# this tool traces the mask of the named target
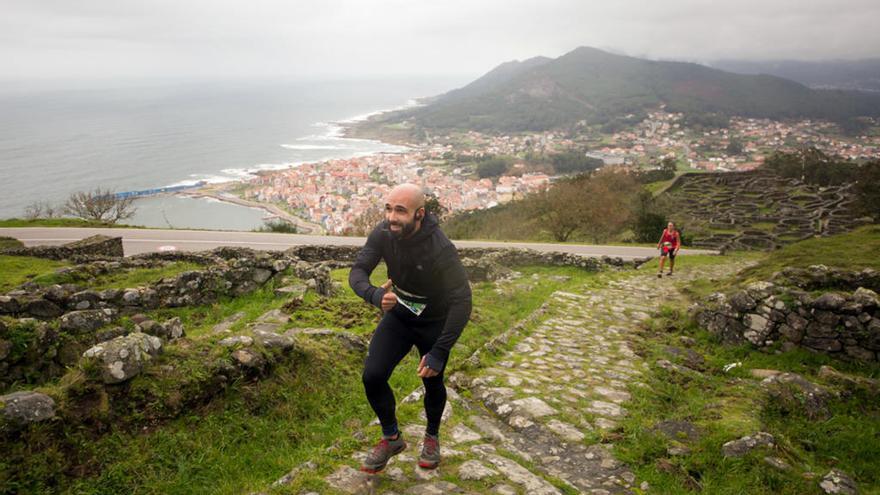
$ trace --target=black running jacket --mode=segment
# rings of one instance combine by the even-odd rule
[[[419,321],[445,321],[441,334],[427,356],[426,366],[442,372],[448,359],[450,351],[468,322],[472,308],[472,295],[465,271],[459,259],[456,248],[440,229],[436,217],[429,213],[422,222],[420,229],[411,238],[397,239],[391,233],[385,220],[376,226],[368,237],[365,245],[359,253],[349,275],[349,283],[356,294],[372,305],[381,308],[381,301],[386,291],[371,284],[369,278],[380,259],[386,262],[389,277],[393,282],[398,299],[426,305],[418,316],[399,302],[393,310],[397,314]]]

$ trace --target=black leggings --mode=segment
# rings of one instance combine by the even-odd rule
[[[362,377],[368,401],[379,418],[384,436],[392,436],[398,432],[395,410],[396,406],[395,397],[387,382],[393,371],[415,344],[420,356],[424,356],[432,347],[443,329],[444,321],[424,322],[404,321],[392,311],[386,313],[380,322],[371,340]],[[425,389],[424,403],[427,419],[427,434],[438,435],[442,413],[446,403],[447,395],[442,372],[436,376],[422,379]],[[411,373],[417,373],[414,368]]]

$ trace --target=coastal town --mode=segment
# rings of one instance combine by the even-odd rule
[[[772,151],[793,151],[813,146],[830,155],[853,160],[880,159],[880,136],[872,134],[845,139],[833,123],[807,120],[783,122],[766,119],[732,118],[726,128],[695,130],[685,125],[683,114],[661,110],[648,113],[641,122],[609,135],[587,130],[583,133],[552,131],[511,135],[490,135],[472,131],[436,137],[428,144],[413,146],[403,153],[388,153],[302,164],[286,170],[263,173],[237,188],[237,193],[245,200],[281,208],[331,234],[351,233],[358,220],[372,214],[376,218],[383,198],[393,184],[408,182],[422,184],[439,199],[449,213],[488,208],[537,192],[547,187],[555,178],[551,169],[534,166],[534,156],[545,157],[554,153],[576,151],[610,166],[626,169],[654,168],[664,158],[674,158],[683,171],[741,171],[757,168]],[[472,162],[488,156],[505,157],[511,162],[507,172],[497,177],[479,177]]]

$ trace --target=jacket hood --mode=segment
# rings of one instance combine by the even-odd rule
[[[407,244],[416,244],[432,236],[439,226],[439,221],[433,213],[426,213],[426,217],[422,220],[421,225],[418,231],[410,237],[405,239],[399,239],[399,242]]]

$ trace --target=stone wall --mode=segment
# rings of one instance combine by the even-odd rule
[[[111,237],[100,235],[96,235],[84,239],[59,246],[43,246],[27,247],[8,250],[3,254],[21,256],[29,256],[59,260],[85,256],[87,257],[110,258],[123,257],[123,246],[121,237]]]
[[[485,264],[484,259],[506,267],[534,265],[551,266],[574,266],[589,270],[600,270],[603,266],[622,267],[635,267],[651,258],[647,258],[628,261],[618,257],[589,257],[560,252],[545,252],[528,249],[502,248],[458,248],[459,258],[473,260],[469,265]],[[287,254],[309,262],[324,262],[332,260],[339,262],[353,262],[362,246],[328,246],[299,246],[286,250]]]
[[[815,266],[805,270],[787,270],[775,276],[771,282],[756,282],[729,294],[716,293],[698,305],[695,314],[698,324],[720,337],[723,342],[735,344],[746,342],[757,347],[768,347],[780,342],[783,348],[802,347],[813,351],[827,353],[841,358],[876,362],[880,356],[880,299],[875,291],[880,275],[875,270],[865,270],[857,272],[829,269],[823,266]]]

